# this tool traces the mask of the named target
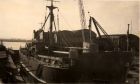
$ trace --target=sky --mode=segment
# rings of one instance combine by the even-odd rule
[[[12,38],[31,39],[33,36],[33,30],[36,30],[40,28],[42,23],[44,22],[45,14],[47,17],[47,13],[50,11],[46,10],[46,5],[50,5],[50,2],[49,2],[45,0],[0,0],[0,38]],[[139,20],[140,20],[139,16],[140,8],[139,10],[140,1],[138,0],[83,0],[84,4],[87,26],[88,24],[89,16],[91,16],[95,18],[106,31],[109,34],[126,34],[127,30],[127,24],[132,24],[130,29],[130,33],[140,36],[139,25],[140,27]],[[57,0],[61,2],[57,2],[53,4],[59,7],[59,12],[56,10],[54,10],[55,15],[59,14],[59,18],[60,28],[58,29],[64,30],[68,30],[66,29],[72,30],[76,30],[81,29],[79,11],[78,0]],[[49,30],[48,29],[48,23],[45,28],[45,31]],[[94,28],[93,26],[93,31],[95,31]],[[90,12],[90,14],[87,13]],[[55,19],[57,19],[56,16]]]

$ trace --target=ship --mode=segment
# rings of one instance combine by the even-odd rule
[[[125,34],[108,35],[107,33],[102,27],[99,23],[94,17],[90,16],[88,29],[82,28],[78,30],[71,31],[67,30],[60,31],[60,30],[56,28],[56,24],[54,18],[55,18],[53,10],[57,9],[59,8],[54,6],[53,1],[54,0],[49,0],[51,1],[51,5],[49,6],[45,6],[49,9],[49,13],[47,17],[45,17],[45,20],[42,26],[39,30],[35,30],[33,31],[34,37],[31,43],[27,43],[25,47],[20,48],[19,52],[20,58],[20,73],[25,81],[28,83],[91,83],[95,82],[104,83],[109,83],[111,84],[116,83],[120,84],[125,83],[128,73],[129,70],[133,62],[132,62],[135,56],[138,56],[139,47],[138,49],[139,42],[139,37],[133,34],[129,34],[129,31]],[[82,0],[79,0],[80,8],[82,9],[81,14],[82,20],[81,25],[85,26],[83,9],[83,5]],[[48,30],[46,33],[44,30],[45,25],[48,20],[49,19],[50,19],[49,23],[50,25]],[[97,32],[97,35],[94,31],[90,30],[92,29],[92,25],[94,25]],[[101,31],[103,34],[105,35],[101,35]],[[128,24],[128,28],[129,30],[129,26]]]

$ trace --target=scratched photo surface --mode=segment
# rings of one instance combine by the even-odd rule
[[[102,83],[117,84],[113,81],[117,81],[119,80],[118,84],[139,84],[139,55],[140,19],[140,0],[0,0],[0,59],[6,59],[6,61],[0,61],[0,83],[18,83],[25,83],[25,81],[31,83],[53,83],[55,80],[55,83],[65,83],[63,82],[72,83],[77,83],[77,81],[81,83],[93,83],[93,81],[102,84]],[[59,7],[53,10],[54,17],[50,12],[51,8],[47,7],[51,5],[51,1],[54,1],[53,6]],[[129,70],[127,66],[131,66],[130,70],[128,75],[124,74]],[[43,63],[48,63],[46,68]],[[128,63],[133,59],[132,64]],[[69,72],[69,66],[72,67]],[[62,39],[58,38],[63,35]],[[61,72],[62,69],[67,70]],[[113,74],[108,73],[114,71]],[[59,68],[59,71],[55,70]],[[94,80],[95,77],[98,80]],[[50,17],[47,19],[48,15]],[[123,77],[118,77],[121,75]],[[60,59],[64,57],[64,59]],[[114,56],[114,58],[111,57]]]

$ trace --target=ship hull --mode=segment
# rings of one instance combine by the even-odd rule
[[[77,82],[78,78],[78,74],[77,76],[78,72],[77,74],[73,69],[64,69],[56,68],[45,66],[43,72],[42,78],[48,82],[49,83],[60,83],[71,82],[75,83],[73,82]]]
[[[128,52],[99,52],[101,53],[86,54],[83,56],[81,56],[80,62],[79,62],[81,66],[78,67],[82,67],[81,69],[83,74],[85,71],[86,76],[91,80],[95,81],[97,80],[101,81],[118,82],[124,82],[127,76],[127,74],[129,67],[131,64],[132,58],[133,60],[132,53]]]
[[[102,52],[98,53],[87,53],[82,55],[77,58],[79,59],[75,59],[74,66],[65,69],[53,67],[46,64],[38,64],[36,69],[33,70],[36,70],[36,73],[34,73],[36,77],[45,81],[48,83],[56,83],[73,82],[89,82],[102,81],[120,83],[125,82],[126,76],[127,78],[127,73],[132,60],[133,59],[132,54],[131,52]],[[27,73],[28,70],[22,68],[22,73]],[[25,64],[25,65],[30,66],[32,66],[33,65],[29,65]],[[28,59],[29,62],[32,59]],[[39,61],[35,60],[33,61],[37,62]],[[28,74],[26,74],[26,77],[28,77]],[[31,64],[33,63],[28,63]],[[23,63],[24,65],[24,62]]]

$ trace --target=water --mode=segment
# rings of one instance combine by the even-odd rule
[[[7,48],[11,48],[15,50],[17,50],[21,47],[25,47],[26,42],[3,42],[3,43],[6,47]]]

